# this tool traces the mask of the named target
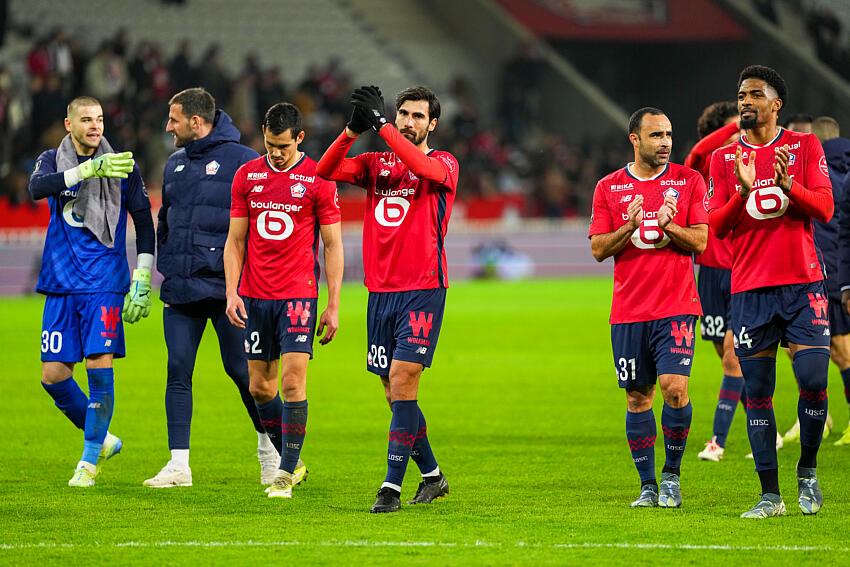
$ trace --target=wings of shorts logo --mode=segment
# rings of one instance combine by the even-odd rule
[[[291,196],[294,198],[302,198],[306,192],[306,187],[299,182],[294,185],[290,187]]]
[[[207,175],[215,175],[221,166],[217,161],[213,160],[206,164],[205,169]]]

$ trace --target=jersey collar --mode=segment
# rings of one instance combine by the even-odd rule
[[[768,147],[776,143],[780,140],[784,133],[785,129],[779,126],[778,132],[775,138],[768,143],[763,145],[757,145],[749,143],[746,139],[746,134],[742,135],[739,139],[742,145],[748,148],[755,149]]]
[[[300,152],[300,157],[294,164],[289,167],[285,169],[278,169],[273,166],[268,157],[268,154],[265,155],[265,160],[266,164],[272,171],[277,172],[286,172],[290,171],[299,165],[303,161],[306,156],[305,152]]]
[[[626,174],[636,180],[641,181],[650,181],[659,178],[665,174],[666,174],[669,169],[670,163],[665,164],[665,166],[663,170],[657,174],[649,178],[644,179],[639,177],[631,172],[630,168],[635,162],[630,162],[623,168]]]

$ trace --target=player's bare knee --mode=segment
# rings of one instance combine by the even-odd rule
[[[632,413],[636,413],[646,411],[652,408],[654,397],[654,388],[649,388],[645,389],[627,389],[626,392],[628,411]]]
[[[303,401],[306,397],[306,376],[291,374],[293,375],[284,375],[282,389],[285,402],[286,401]]]
[[[258,403],[266,403],[274,399],[278,393],[276,385],[274,381],[256,380],[252,380],[249,385],[249,392],[254,400]]]
[[[724,351],[722,358],[722,365],[725,376],[740,376],[742,375],[737,356],[735,354],[733,349],[728,349]]]
[[[41,381],[46,384],[55,384],[67,380],[73,376],[73,365],[69,365],[65,363],[57,362],[42,363],[42,372]]]
[[[106,353],[102,354],[97,354],[87,357],[85,363],[86,369],[107,368],[112,368],[113,364],[113,355],[110,353]]]

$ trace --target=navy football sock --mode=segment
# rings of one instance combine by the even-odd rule
[[[387,458],[388,470],[383,486],[387,486],[399,490],[401,486],[413,445],[419,429],[419,414],[417,400],[392,401],[392,418],[389,433],[388,454]]]
[[[764,470],[758,471],[758,475],[760,480],[762,495],[769,493],[780,495],[780,492],[778,478],[778,469],[768,469]]]
[[[748,357],[739,359],[745,379],[745,384],[747,396],[747,431],[757,471],[778,469],[778,464],[776,452],[776,423],[773,408],[772,398],[775,386],[776,371],[776,362],[774,358],[768,357]]]
[[[713,426],[713,433],[716,438],[716,442],[722,447],[725,447],[727,438],[744,385],[744,381],[742,377],[735,377],[724,375],[719,394],[718,404],[715,412]]]
[[[42,386],[53,399],[56,406],[77,428],[84,429],[88,399],[79,387],[73,377],[71,377],[65,380],[51,384],[42,382]]]
[[[654,445],[656,438],[656,423],[653,411],[651,409],[641,412],[626,412],[626,432],[628,442],[635,465],[639,474],[642,485],[650,482],[655,483],[655,458]]]
[[[114,404],[114,376],[112,368],[95,368],[87,370],[89,385],[89,397],[86,410],[84,451],[81,460],[91,464],[96,464],[112,417]]]
[[[841,370],[840,373],[843,382],[845,398],[848,404],[850,404],[850,368],[846,368],[848,369]]]
[[[257,403],[257,409],[262,424],[270,440],[279,454],[282,454],[282,425],[283,403],[279,395],[277,395],[271,400],[264,403]]]
[[[282,428],[283,438],[282,442],[283,450],[280,468],[292,474],[296,467],[306,434],[306,427],[308,412],[308,400],[294,402],[283,402],[283,423]]]
[[[799,351],[794,355],[793,364],[794,371],[799,383],[798,417],[800,422],[800,445],[815,448],[815,455],[821,441],[826,420],[828,403],[826,390],[829,361],[829,351],[824,348],[812,348]],[[803,464],[804,468],[815,465]]]
[[[666,404],[663,405],[661,421],[665,444],[665,464],[662,472],[667,472],[679,475],[681,461],[684,454],[692,418],[692,406],[690,402],[683,407],[674,408]]]
[[[417,408],[419,412],[418,432],[411,451],[411,457],[417,465],[420,471],[424,475],[430,473],[437,469],[437,463],[427,437],[427,426],[425,418],[417,404]]]

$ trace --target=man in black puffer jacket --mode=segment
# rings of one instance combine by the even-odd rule
[[[173,457],[158,474],[144,482],[147,487],[191,486],[192,479],[188,461],[192,404],[192,377],[197,350],[208,320],[212,323],[218,337],[224,369],[237,386],[259,437],[258,453],[264,476],[270,476],[266,483],[271,484],[280,458],[265,432],[249,389],[249,379],[241,331],[229,324],[225,311],[225,282],[223,264],[223,251],[228,231],[232,181],[237,168],[259,155],[254,150],[239,144],[240,134],[226,113],[216,109],[213,97],[202,88],[190,88],[174,95],[169,102],[169,117],[166,131],[172,134],[178,150],[167,161],[163,177],[162,204],[158,217],[157,239],[158,251],[157,267],[164,277],[160,295],[165,305],[163,316],[165,339],[168,351],[166,403],[169,448]]]

